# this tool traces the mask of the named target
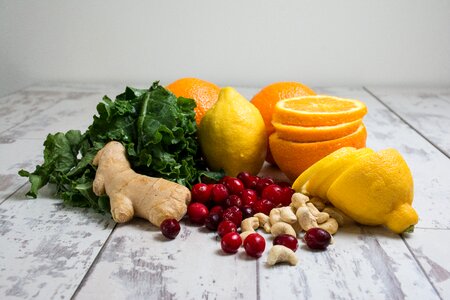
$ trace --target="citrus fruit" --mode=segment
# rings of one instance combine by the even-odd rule
[[[332,126],[350,122],[360,119],[367,113],[367,108],[365,104],[359,100],[347,99],[322,95],[306,96],[282,100],[275,105],[272,121],[286,125],[307,126]]]
[[[348,155],[339,158],[332,161],[325,165],[309,179],[305,186],[305,189],[308,190],[311,195],[317,196],[323,199],[326,199],[329,187],[333,184],[337,177],[341,174],[347,169],[352,166],[355,161],[361,157],[366,156],[374,152],[371,148],[361,148]]]
[[[235,90],[234,88],[227,87],[220,90],[218,100],[215,104],[205,115],[201,121],[198,132],[200,145],[209,168],[213,170],[218,170],[223,169],[228,176],[235,176],[243,170],[255,175],[259,172],[263,164],[266,153],[267,141],[266,131],[263,119],[258,109]]]
[[[293,181],[303,172],[316,162],[331,153],[343,147],[351,147],[360,148],[365,147],[367,133],[364,125],[362,124],[354,133],[337,139],[318,142],[304,143],[294,142],[286,140],[280,138],[277,132],[273,133],[269,138],[270,148],[273,156],[277,164],[281,170],[289,179]]]
[[[181,78],[169,84],[166,88],[178,97],[183,97],[187,98],[194,99],[196,103],[196,108],[194,109],[196,113],[196,122],[198,126],[201,120],[206,112],[213,106],[216,101],[217,101],[220,89],[217,85],[207,81],[195,78]]]
[[[394,149],[388,149],[376,152],[355,159],[351,167],[346,170],[334,180],[327,193],[327,198],[331,203],[357,222],[367,225],[384,225],[391,230],[397,233],[401,233],[410,228],[418,222],[418,216],[415,210],[411,206],[413,199],[413,179],[409,168],[399,152]]]
[[[359,128],[362,123],[362,119],[358,119],[351,122],[330,126],[306,127],[302,126],[286,125],[276,122],[272,122],[274,127],[280,138],[281,138],[295,142],[315,142],[328,140],[335,139],[348,135],[354,132]]]
[[[309,194],[309,193],[305,188],[306,184],[312,176],[313,176],[319,171],[326,165],[350,154],[356,151],[357,149],[353,147],[342,147],[321,159],[312,165],[303,172],[297,178],[292,185],[292,188],[297,192]]]
[[[294,97],[310,95],[315,95],[315,92],[307,86],[301,83],[295,82],[278,82],[267,85],[263,88],[251,99],[251,103],[255,105],[258,109],[263,117],[267,132],[267,137],[269,137],[275,130],[271,123],[273,111],[276,104],[280,100]],[[275,163],[269,151],[268,151],[266,159],[269,162],[273,164]]]

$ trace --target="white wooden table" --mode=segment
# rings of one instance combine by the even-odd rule
[[[116,225],[108,215],[102,215],[87,209],[65,207],[53,195],[52,187],[43,189],[38,200],[26,199],[25,194],[29,187],[25,179],[18,176],[17,171],[22,168],[31,169],[42,160],[42,144],[47,133],[75,129],[85,130],[91,122],[97,104],[103,95],[115,96],[123,90],[124,86],[77,84],[38,84],[0,99],[0,299],[236,299],[450,299],[450,180],[450,89],[362,87],[352,88],[316,88],[317,92],[362,100],[367,104],[369,112],[365,119],[368,132],[368,146],[378,150],[392,146],[401,152],[412,170],[415,182],[415,199],[413,204],[421,217],[413,235],[399,236],[380,228],[354,226],[341,229],[335,236],[335,243],[325,252],[311,252],[304,245],[296,252],[300,263],[296,266],[280,265],[270,268],[265,265],[267,250],[259,260],[249,259],[242,250],[236,255],[224,255],[215,234],[184,222],[179,236],[173,241],[166,241],[157,229],[145,221],[137,219],[126,225]],[[256,93],[257,89],[237,88],[249,99]],[[277,175],[277,170],[267,168],[263,172]]]

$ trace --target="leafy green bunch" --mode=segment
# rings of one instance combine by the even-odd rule
[[[31,173],[24,170],[19,171],[19,175],[28,177],[31,184],[31,188],[27,195],[36,199],[39,189],[49,183],[56,184],[57,194],[65,203],[80,207],[91,207],[105,211],[109,211],[109,200],[107,196],[97,197],[92,190],[92,183],[94,179],[96,168],[92,165],[92,161],[98,151],[107,143],[112,140],[121,142],[125,146],[129,160],[133,169],[138,173],[154,177],[161,177],[189,187],[200,181],[203,176],[217,181],[224,174],[220,172],[212,172],[208,171],[200,152],[197,139],[197,128],[195,120],[195,100],[181,97],[178,98],[156,82],[148,89],[138,89],[127,87],[123,93],[117,96],[114,101],[105,96],[102,102],[97,105],[97,114],[86,132],[82,133],[78,130],[71,130],[65,133],[60,132],[48,135],[44,143],[44,164],[36,166],[35,171]]]

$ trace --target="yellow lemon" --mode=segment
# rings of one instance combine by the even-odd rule
[[[384,225],[391,230],[397,233],[401,233],[413,227],[418,221],[418,215],[411,205],[413,200],[413,179],[409,168],[399,152],[394,149],[387,149],[356,158],[351,167],[346,170],[337,177],[328,190],[327,194],[327,198],[331,203],[357,222],[367,225]]]
[[[305,187],[311,195],[317,196],[323,199],[327,198],[327,193],[329,188],[334,182],[338,176],[343,173],[346,169],[350,168],[354,162],[358,160],[359,158],[370,154],[374,152],[371,148],[362,148],[356,150],[348,155],[343,156],[333,160],[324,166],[310,178]]]
[[[200,145],[208,166],[212,170],[218,170],[223,169],[228,176],[235,176],[243,170],[255,175],[260,171],[266,156],[267,140],[266,130],[264,121],[258,109],[233,88],[229,87],[221,88],[217,102],[207,112],[201,120],[198,132]]]
[[[323,168],[328,164],[331,163],[356,151],[356,148],[352,147],[342,147],[321,159],[315,163],[303,172],[298,177],[293,183],[292,188],[297,192],[306,193],[304,194],[309,194],[309,192],[306,188],[306,184],[310,179],[312,177]]]

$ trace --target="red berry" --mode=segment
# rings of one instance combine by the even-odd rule
[[[274,245],[282,245],[290,249],[295,252],[297,250],[298,246],[298,242],[297,238],[291,235],[287,234],[281,234],[276,237],[273,242]]]
[[[228,220],[232,222],[238,227],[240,227],[242,221],[243,215],[242,217],[242,213],[238,207],[234,206],[233,206],[224,210],[223,214],[222,216],[223,220]]]
[[[242,191],[244,189],[244,185],[241,180],[240,180],[236,178],[230,177],[226,179],[224,183],[231,195],[239,195]]]
[[[214,184],[211,191],[211,197],[213,201],[217,203],[221,203],[226,200],[229,195],[229,193],[227,189],[224,184]]]
[[[210,214],[215,213],[219,214],[220,217],[222,217],[223,212],[223,208],[221,206],[217,205],[215,206],[213,206],[210,210]]]
[[[197,202],[206,203],[210,200],[211,195],[212,185],[208,185],[203,183],[198,183],[193,186],[191,192],[192,196],[192,200]]]
[[[235,206],[240,208],[242,205],[243,204],[242,201],[240,197],[236,195],[231,195],[226,199],[226,203],[225,201],[227,207]]]
[[[288,206],[291,204],[291,200],[292,196],[295,192],[291,187],[282,187],[281,200],[280,202],[281,206]]]
[[[253,217],[254,213],[254,211],[252,207],[250,206],[245,206],[241,208],[242,216],[243,214],[243,219],[250,218],[248,217]]]
[[[228,233],[222,237],[221,242],[221,247],[224,252],[229,253],[236,253],[242,243],[242,240],[240,236],[237,232],[230,232]]]
[[[162,233],[166,238],[173,239],[177,236],[180,231],[180,227],[179,222],[175,219],[165,219],[160,225],[160,229]]]
[[[258,200],[257,192],[251,189],[244,189],[241,193],[241,197],[243,205],[251,205],[256,201]]]
[[[249,172],[243,171],[244,172],[240,172],[237,176],[237,178],[243,182],[252,176]]]
[[[187,213],[189,217],[190,220],[194,223],[202,225],[204,222],[206,217],[209,213],[208,209],[204,204],[197,202],[190,204],[187,209]]]
[[[260,194],[261,194],[264,188],[272,184],[274,184],[274,180],[271,178],[260,178],[256,184],[255,190]]]
[[[266,199],[263,199],[259,201],[256,201],[252,207],[256,214],[260,212],[265,214],[269,216],[270,212],[275,206],[272,202]]]
[[[238,174],[237,178],[242,181],[246,189],[253,189],[255,188],[258,181],[259,181],[259,177],[251,175],[250,173],[246,172],[242,172]]]
[[[220,222],[218,226],[217,231],[219,236],[222,237],[226,234],[230,232],[237,232],[237,227],[233,222],[228,220],[223,220],[225,221]]]
[[[272,202],[276,206],[278,206],[281,202],[282,192],[282,188],[276,184],[272,184],[267,186],[262,190],[261,197],[266,199]]]
[[[209,213],[209,214],[205,219],[205,226],[209,229],[213,231],[216,231],[220,222],[221,222],[221,216],[217,213]]]
[[[331,236],[326,230],[319,228],[311,228],[305,233],[304,238],[305,241],[308,247],[312,249],[316,249],[323,250],[327,248],[331,241]]]
[[[260,234],[256,233],[252,233],[245,238],[244,243],[244,248],[247,254],[250,256],[257,258],[261,257],[265,249],[265,240]]]

